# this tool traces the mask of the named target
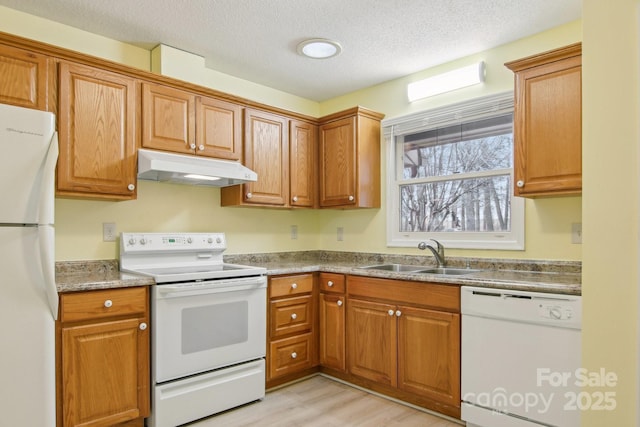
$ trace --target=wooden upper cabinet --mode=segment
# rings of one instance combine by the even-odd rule
[[[528,197],[580,194],[582,186],[581,148],[582,144],[581,123],[581,43],[565,47],[504,64],[515,73],[514,144],[514,195]]]
[[[142,87],[142,147],[190,154],[195,153],[196,146],[195,135],[195,96],[185,91],[166,86],[144,83]]]
[[[0,90],[0,103],[41,110],[50,110],[48,101],[49,85],[49,74],[53,74],[50,70],[51,59],[47,56],[8,46],[0,45]]]
[[[196,154],[205,156],[231,160],[241,160],[242,154],[242,109],[240,105],[213,98],[198,96],[196,100]]]
[[[246,108],[245,112],[244,165],[256,172],[259,177],[256,182],[236,186],[224,187],[221,191],[221,200],[222,206],[244,205],[252,205],[282,207],[288,207],[289,189],[289,155],[288,132],[288,119],[282,116],[259,110]]]
[[[380,208],[380,121],[384,115],[359,107],[320,119],[319,138],[319,207],[360,208]]]
[[[290,206],[309,207],[314,207],[317,199],[316,185],[317,143],[318,126],[309,123],[296,120],[291,120],[290,125],[290,153],[289,151],[290,163],[289,169],[290,177]]]
[[[242,109],[240,105],[213,98],[201,96],[172,87],[148,83],[143,83],[142,88],[143,95],[142,106],[142,147],[147,148],[233,160],[240,160],[242,152]]]
[[[67,62],[59,62],[59,101],[58,122],[60,154],[57,167],[57,195],[111,199],[134,199],[136,195],[136,159],[137,137],[136,79],[119,74],[88,66]]]

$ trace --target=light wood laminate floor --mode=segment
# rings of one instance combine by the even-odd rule
[[[262,426],[293,427],[339,427],[352,426],[375,427],[459,427],[461,425],[366,392],[322,376],[315,376],[302,381],[267,393],[265,398],[261,401],[250,404],[189,424],[189,427],[219,427]]]

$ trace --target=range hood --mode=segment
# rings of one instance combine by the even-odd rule
[[[257,174],[238,162],[211,158],[170,153],[143,149],[138,149],[138,179],[203,186],[222,187],[257,181]]]

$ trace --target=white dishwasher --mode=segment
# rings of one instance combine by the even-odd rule
[[[461,390],[462,398],[461,417],[469,427],[531,427],[538,426],[578,427],[580,423],[580,414],[575,401],[579,398],[581,371],[581,323],[582,313],[581,296],[506,290],[463,286],[461,290],[462,335],[461,346]]]

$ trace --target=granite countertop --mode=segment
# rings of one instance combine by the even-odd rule
[[[152,278],[138,275],[120,272],[117,260],[107,260],[103,261],[80,261],[56,262],[56,285],[59,293],[68,292],[119,288],[139,286],[148,286],[156,284]]]
[[[320,271],[374,277],[448,284],[577,295],[581,295],[581,263],[569,261],[543,261],[492,259],[448,258],[447,267],[480,269],[480,271],[462,275],[438,275],[422,273],[407,273],[362,269],[361,266],[391,263],[418,265],[426,268],[435,267],[431,258],[415,256],[323,251],[307,251],[261,254],[225,255],[224,262],[265,267],[268,275],[277,275],[306,273]],[[56,280],[59,293],[77,291],[154,285],[153,279],[143,276],[119,272],[117,259],[104,261],[76,261],[56,263]]]

